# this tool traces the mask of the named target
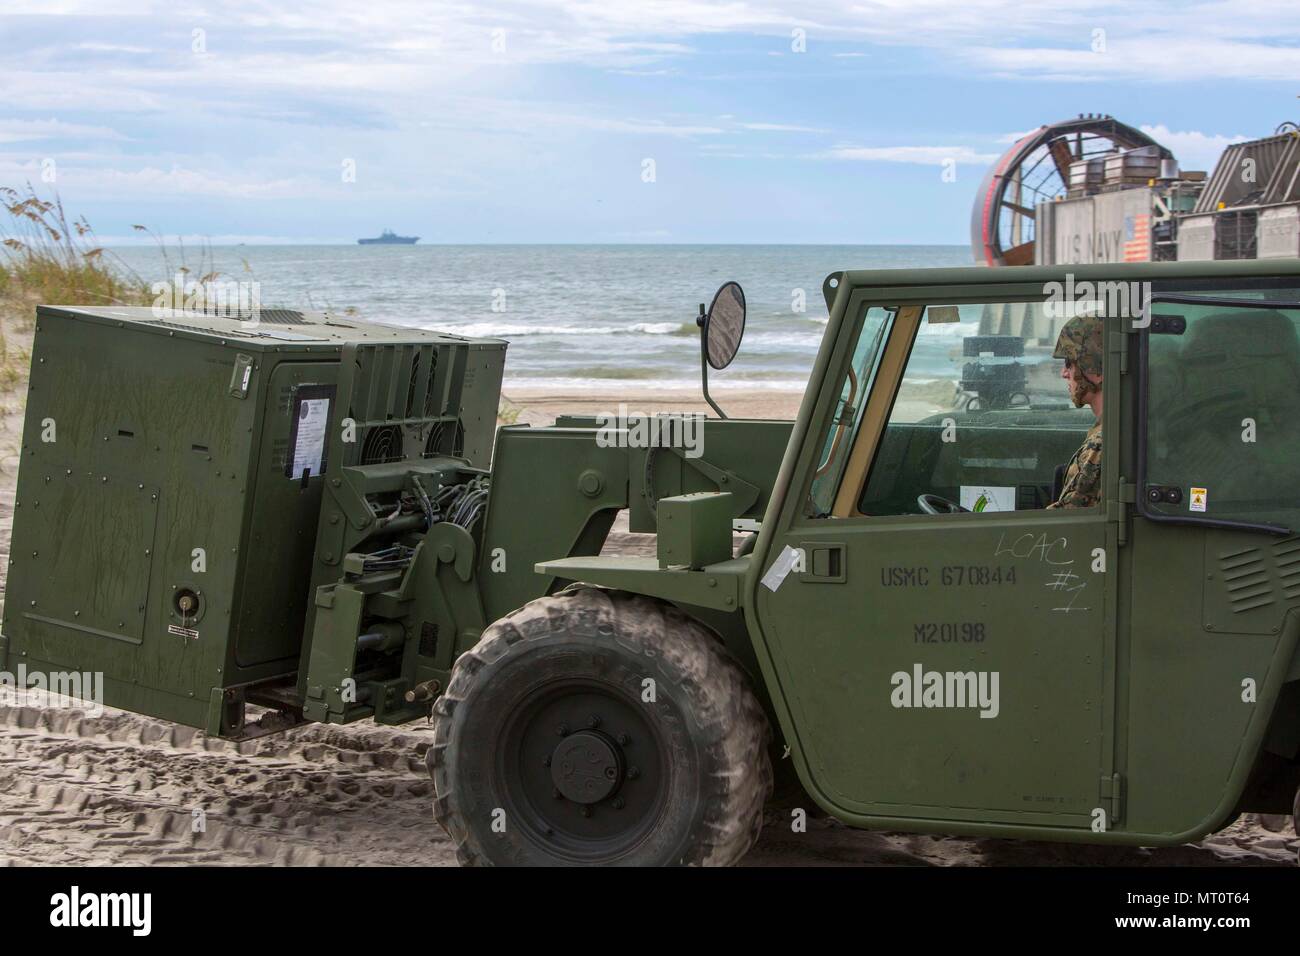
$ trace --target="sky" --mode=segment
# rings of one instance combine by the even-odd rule
[[[1300,119],[1300,5],[1293,0],[1203,3],[952,0],[641,0],[318,0],[310,3],[165,0],[0,0],[0,184],[33,186],[89,220],[104,243],[145,239],[134,227],[210,242],[350,242],[386,227],[429,243],[580,242],[967,243],[972,202],[983,173],[1019,133],[1082,113],[1106,113],[1143,129],[1174,151],[1185,169],[1209,168],[1227,143],[1268,135],[1283,121]]]

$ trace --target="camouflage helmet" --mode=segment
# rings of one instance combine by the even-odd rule
[[[1076,316],[1068,321],[1061,330],[1053,355],[1054,358],[1072,360],[1081,371],[1090,378],[1101,376],[1103,364],[1103,320],[1096,316]]]

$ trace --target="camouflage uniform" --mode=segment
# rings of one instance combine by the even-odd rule
[[[1100,501],[1101,483],[1102,426],[1099,420],[1089,431],[1067,467],[1061,493],[1057,501],[1047,508],[1079,508],[1096,506]],[[1102,375],[1103,347],[1103,323],[1099,317],[1078,316],[1065,323],[1052,356],[1059,359],[1072,360],[1081,372],[1091,380]]]
[[[1087,434],[1081,446],[1076,452],[1067,468],[1061,494],[1057,501],[1046,507],[1050,508],[1078,508],[1091,507],[1099,503],[1101,483],[1102,426],[1099,421]]]

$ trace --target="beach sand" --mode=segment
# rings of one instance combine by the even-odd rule
[[[648,389],[642,386],[621,390],[611,381],[608,389],[577,390],[554,392],[525,387],[504,387],[503,392],[508,408],[519,410],[518,422],[539,426],[551,424],[557,416],[572,414],[617,414],[622,404],[629,413],[703,413],[716,418],[699,388]],[[804,393],[783,390],[732,389],[712,388],[712,397],[731,419],[795,419]]]
[[[166,722],[106,708],[99,716],[74,707],[15,702],[0,704],[0,865],[455,865],[451,841],[431,820],[432,787],[423,762],[432,734],[428,723],[388,729],[365,721],[343,727],[314,724],[240,745]],[[1290,828],[1274,834],[1251,815],[1197,844],[1165,849],[1102,847],[854,830],[810,811],[805,833],[792,830],[792,811],[806,800],[769,807],[759,844],[743,862],[747,866],[850,865],[969,866],[1004,865],[1212,865],[1295,866],[1299,844]],[[0,442],[0,569],[7,565],[24,385],[3,397]],[[521,421],[544,426],[558,414],[618,411],[602,393],[553,394],[507,388]],[[718,391],[718,400],[733,417],[794,417],[801,396],[790,392]],[[699,392],[644,390],[621,397],[631,411],[706,411]],[[653,536],[628,533],[620,521],[606,546],[607,553],[653,553]],[[29,348],[30,332],[6,327],[10,348]],[[196,832],[196,811],[201,811],[203,826]]]
[[[510,414],[518,414],[516,421],[536,426],[551,425],[558,415],[617,415],[622,407],[628,414],[703,413],[710,417],[718,417],[705,400],[700,389],[674,388],[651,390],[642,387],[626,390],[549,392],[532,388],[505,387],[503,393]],[[795,420],[800,408],[804,393],[786,390],[732,389],[712,389],[711,394],[728,418]],[[914,421],[951,409],[952,387],[937,383],[928,387],[912,388],[904,384],[893,410],[893,420]]]

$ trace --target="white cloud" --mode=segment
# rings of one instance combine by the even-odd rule
[[[1183,169],[1211,169],[1227,146],[1253,138],[1240,135],[1230,136],[1204,133],[1199,131],[1172,131],[1163,124],[1140,126],[1141,130],[1158,142],[1171,150]]]
[[[109,127],[70,123],[51,118],[43,120],[0,119],[0,144],[23,142],[57,140],[123,140],[127,138]]]
[[[705,64],[690,42],[696,37],[722,34],[761,35],[787,43],[794,26],[807,31],[809,57],[864,57],[863,43],[940,52],[933,68],[958,77],[975,75],[1034,80],[1085,79],[1152,81],[1254,79],[1293,81],[1300,73],[1300,7],[1291,0],[1233,0],[1213,3],[1146,0],[1139,8],[1120,0],[1037,0],[1033,5],[1014,0],[877,0],[806,0],[796,9],[785,0],[659,0],[496,0],[490,5],[469,5],[456,0],[393,0],[367,5],[348,0],[316,0],[308,10],[292,4],[178,0],[6,0],[6,11],[93,17],[98,39],[79,43],[0,45],[0,89],[26,109],[109,109],[121,111],[238,107],[243,96],[264,104],[282,94],[344,99],[387,116],[409,113],[412,104],[475,90],[486,96],[508,95],[522,68],[537,64],[577,63],[633,75],[668,75],[676,66]],[[90,51],[131,53],[89,83],[80,58]],[[138,24],[164,24],[148,57],[140,56]],[[191,27],[207,29],[205,54],[191,53]],[[1106,53],[1090,50],[1095,29],[1106,29]],[[493,29],[504,29],[504,49],[493,48]]]
[[[1013,97],[1020,84],[1069,79],[1106,82],[1109,93],[1166,83],[1253,80],[1281,81],[1287,88],[1279,108],[1288,108],[1300,69],[1300,6],[1293,0],[1144,0],[962,0],[708,0],[494,0],[488,5],[452,0],[317,0],[310,6],[261,0],[4,0],[0,22],[0,84],[14,118],[0,120],[0,143],[59,158],[60,185],[77,182],[106,196],[198,195],[243,198],[331,196],[338,177],[336,155],[361,156],[365,170],[385,167],[385,185],[357,184],[395,195],[444,189],[462,194],[490,193],[499,159],[519,153],[531,158],[570,131],[694,142],[722,138],[724,154],[785,142],[744,134],[789,133],[825,137],[798,148],[818,158],[851,162],[984,165],[997,157],[974,146],[826,146],[871,127],[850,119],[833,134],[812,124],[830,114],[809,115],[809,124],[737,121],[734,116],[764,115],[751,97],[760,82],[806,68],[841,76],[862,68],[846,59],[870,57],[896,79],[923,59],[927,76],[950,81],[1006,79],[1002,92]],[[1208,165],[1235,136],[1173,131],[1158,125],[1147,129],[1187,166]],[[992,149],[994,143],[963,130],[947,116],[894,118],[896,132],[871,133],[906,142],[951,135]],[[549,86],[539,69],[561,64],[601,70],[590,93],[570,94],[574,81]],[[701,96],[698,115],[671,114],[667,90],[679,90],[684,74],[705,93],[724,92],[736,100]],[[598,86],[631,87],[621,76],[644,77],[655,93],[628,109]],[[0,178],[32,168],[30,156],[0,157]],[[807,32],[808,54],[766,57],[787,50],[795,26]],[[206,28],[206,54],[191,53],[191,29]],[[114,126],[131,134],[129,157],[106,151],[124,137]],[[746,86],[708,88],[709,73]],[[1105,53],[1091,52],[1095,29],[1105,29]],[[78,154],[102,146],[103,156],[80,163]],[[1038,118],[1008,111],[1007,126]],[[504,49],[493,48],[493,29],[504,29]],[[862,89],[861,104],[889,89]],[[677,91],[675,104],[695,98]],[[923,52],[905,61],[899,51]]]
[[[814,133],[824,133],[828,130],[804,126],[773,123],[757,122],[755,123],[743,123],[737,124],[744,129],[754,131],[789,132]]]
[[[329,237],[292,237],[264,234],[163,234],[158,236],[136,232],[128,235],[97,235],[96,240],[99,244],[108,247],[137,246],[156,246],[160,238],[169,247],[182,245],[191,249],[201,248],[205,245],[221,246],[250,245],[327,245],[331,244],[352,245],[355,241]]]
[[[61,192],[91,192],[120,199],[150,199],[162,196],[195,197],[199,196],[238,199],[321,195],[324,191],[322,182],[285,178],[265,180],[211,172],[176,164],[164,169],[151,164],[129,168],[115,168],[102,163],[78,163],[61,161],[57,168],[57,186]],[[0,182],[17,182],[38,177],[41,169],[34,161],[16,161],[0,156]]]
[[[550,125],[564,125],[601,131],[625,133],[635,135],[648,135],[678,137],[687,137],[722,134],[724,130],[718,127],[686,124],[675,124],[653,119],[621,119],[573,114],[559,114],[530,112],[530,117]]]
[[[1016,72],[1105,76],[1232,76],[1294,79],[1295,53],[1286,43],[1300,39],[1300,11],[1292,0],[1148,0],[1137,7],[1126,0],[974,0],[805,0],[795,9],[785,0],[657,0],[500,0],[475,6],[455,0],[392,0],[360,5],[351,0],[317,0],[306,9],[294,4],[217,0],[201,5],[174,0],[6,0],[7,13],[55,14],[181,25],[171,39],[188,49],[190,25],[209,28],[209,51],[235,61],[241,57],[240,38],[255,35],[261,48],[293,36],[316,38],[313,49],[327,49],[380,64],[396,53],[419,53],[433,72],[458,63],[586,62],[620,69],[632,68],[629,59],[648,60],[693,54],[681,41],[696,36],[729,33],[766,35],[788,43],[793,27],[806,30],[810,55],[820,48],[833,56],[862,56],[862,51],[836,51],[834,44],[861,42],[952,51],[959,67],[972,60]],[[136,30],[85,47],[138,49]],[[297,44],[278,52],[287,82],[293,74],[288,62],[312,58]],[[1093,30],[1106,30],[1106,54],[1092,54]],[[504,29],[505,50],[493,50],[492,30]]]
[[[1169,30],[1136,37],[1109,39],[1105,52],[1094,53],[1084,44],[1074,46],[997,47],[979,46],[952,49],[953,55],[976,68],[992,71],[1003,78],[1028,77],[1041,81],[1139,80],[1145,82],[1182,82],[1223,80],[1294,81],[1300,74],[1300,48],[1233,40],[1220,36],[1201,38]]]
[[[961,164],[974,164],[985,165],[997,159],[997,154],[983,154],[965,146],[909,146],[863,147],[838,146],[820,154],[816,158],[870,162],[887,162],[938,165],[951,161]]]
[[[135,55],[149,54],[153,52],[150,48],[125,44],[104,43],[96,42],[83,42],[75,45],[76,49],[91,52],[114,53],[123,53]]]

